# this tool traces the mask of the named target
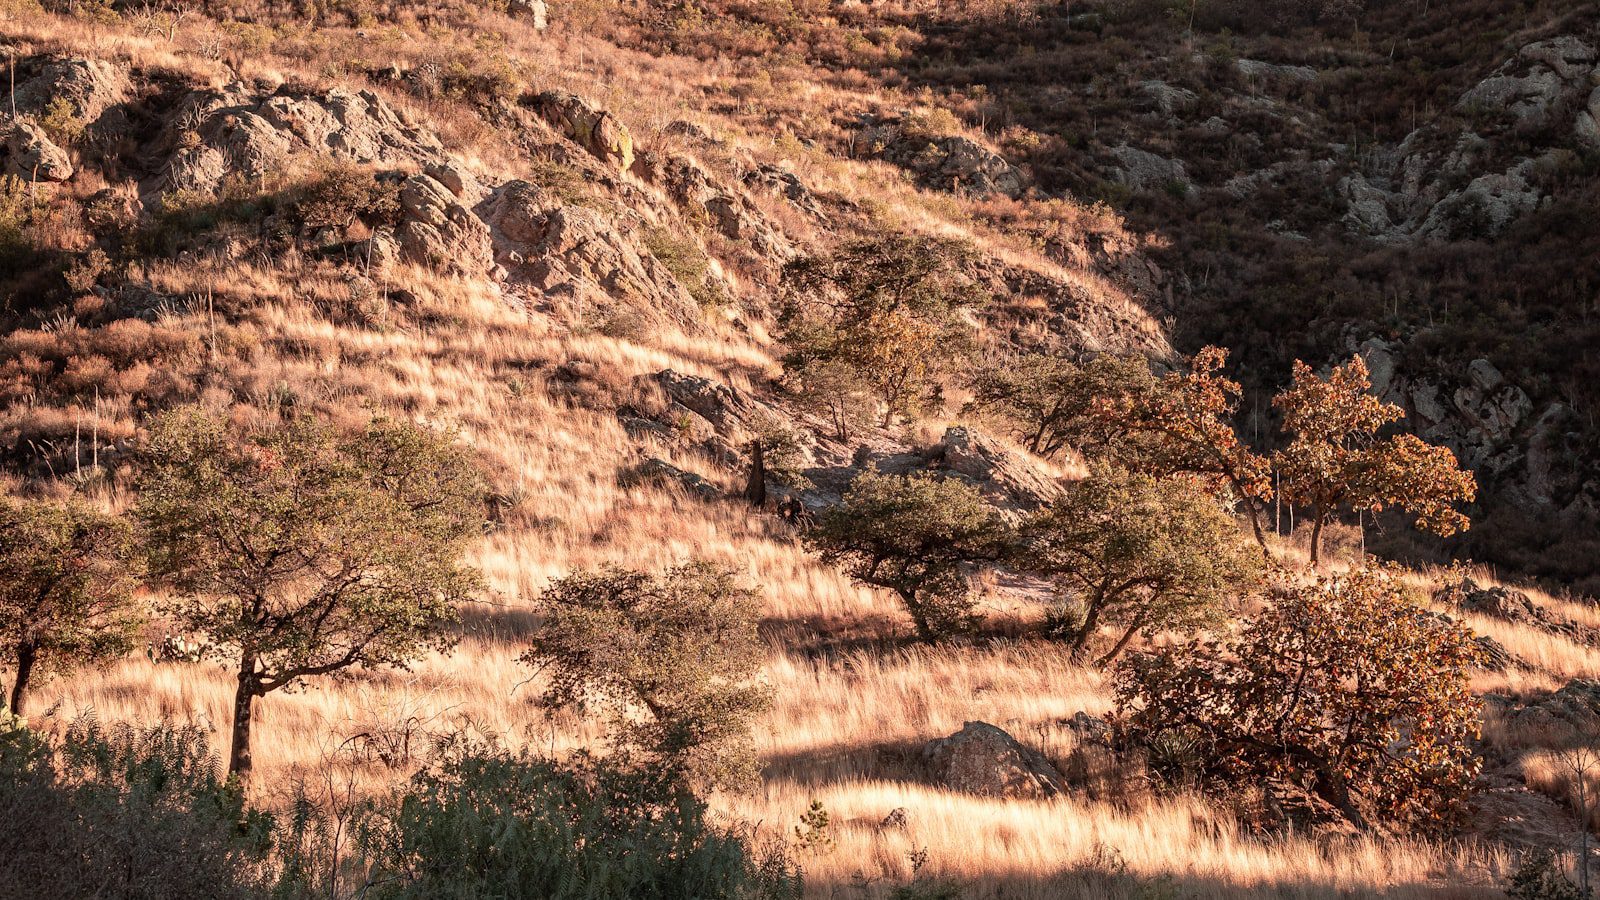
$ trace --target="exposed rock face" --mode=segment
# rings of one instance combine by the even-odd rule
[[[955,190],[982,197],[998,194],[1018,198],[1026,191],[1028,180],[1022,171],[994,151],[971,139],[960,135],[936,135],[927,133],[899,119],[873,124],[863,130],[860,138],[869,154],[892,162],[914,173],[925,186],[940,189]]]
[[[74,116],[87,125],[96,125],[112,107],[126,99],[129,85],[128,76],[123,69],[106,61],[81,58],[67,58],[47,61],[37,75],[16,85],[15,102],[19,113],[36,115],[43,112],[53,100],[65,100]]]
[[[404,121],[383,99],[369,91],[353,92],[337,89],[321,94],[279,94],[263,99],[239,83],[218,91],[195,92],[183,102],[156,147],[169,155],[162,169],[163,178],[145,189],[214,192],[226,175],[235,173],[257,179],[297,152],[358,163],[439,164],[447,159],[436,136]]]
[[[1374,155],[1366,171],[1343,178],[1336,189],[1347,205],[1346,226],[1353,232],[1389,242],[1416,240],[1447,241],[1496,235],[1514,220],[1542,206],[1547,200],[1534,181],[1533,169],[1555,151],[1509,160],[1497,158],[1490,137],[1500,133],[1518,135],[1564,124],[1555,118],[1577,112],[1570,127],[1580,143],[1600,150],[1600,86],[1600,54],[1585,40],[1569,35],[1524,45],[1514,57],[1460,96],[1455,109],[1473,120],[1473,129],[1451,136],[1430,123],[1416,130],[1391,152]]]
[[[407,180],[399,193],[403,219],[394,232],[399,254],[404,259],[441,270],[469,276],[490,274],[495,267],[488,226],[461,202],[461,198],[443,183],[426,174],[418,174]]]
[[[42,129],[26,121],[12,122],[4,140],[5,163],[4,172],[26,180],[44,182],[64,182],[72,177],[74,170],[67,153],[51,141]]]
[[[773,164],[762,164],[744,175],[744,181],[746,185],[781,194],[793,206],[801,212],[819,219],[826,219],[825,214],[815,196],[794,172]]]
[[[491,228],[498,259],[513,279],[526,284],[545,295],[583,308],[610,307],[625,304],[633,313],[665,320],[685,329],[702,328],[698,304],[639,240],[642,223],[635,214],[612,215],[589,207],[565,205],[540,186],[514,180],[500,187],[478,207]]]
[[[923,756],[933,777],[940,783],[954,790],[981,795],[1017,799],[1047,799],[1065,793],[1065,784],[1060,774],[1041,753],[1023,745],[1002,729],[982,721],[970,721],[956,734],[929,742],[923,749]]]
[[[1436,592],[1434,599],[1438,602],[1450,604],[1462,610],[1516,624],[1529,626],[1560,635],[1579,643],[1600,645],[1600,633],[1585,625],[1565,619],[1534,603],[1526,593],[1501,587],[1480,588],[1469,577],[1456,584],[1447,585]]]
[[[1148,151],[1123,144],[1111,149],[1110,154],[1119,164],[1112,174],[1119,182],[1140,190],[1164,189],[1171,188],[1187,190],[1190,182],[1184,163],[1180,160],[1169,159]]]
[[[596,157],[625,171],[634,163],[634,143],[630,131],[609,112],[598,108],[587,100],[574,94],[547,91],[532,98],[532,107],[562,133]]]

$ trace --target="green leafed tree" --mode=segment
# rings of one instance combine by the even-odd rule
[[[1141,631],[1192,630],[1217,618],[1227,601],[1253,588],[1260,575],[1259,558],[1245,550],[1236,524],[1191,477],[1160,479],[1116,469],[1101,469],[1069,487],[1062,498],[1027,521],[1015,560],[1021,567],[1051,578],[1061,592],[1078,604],[1078,625],[1066,635],[1075,658],[1103,624],[1120,628],[1120,636],[1095,665],[1108,666]]]
[[[848,243],[831,254],[800,259],[788,265],[784,273],[786,301],[781,321],[788,352],[784,358],[785,371],[804,398],[827,410],[842,435],[859,414],[854,408],[862,396],[872,397],[882,409],[880,424],[887,427],[896,416],[915,413],[970,342],[970,328],[960,313],[979,304],[982,293],[963,271],[973,256],[970,247],[957,241],[919,236],[897,235]]]
[[[8,703],[17,715],[23,714],[31,681],[41,670],[60,669],[116,658],[129,650],[141,616],[133,598],[140,572],[131,529],[121,518],[99,512],[77,498],[65,502],[0,499],[0,616],[0,647],[6,654],[14,676]]]
[[[1154,391],[1157,382],[1144,358],[1103,354],[1083,363],[1045,354],[1027,353],[999,358],[976,369],[970,385],[974,397],[968,409],[996,414],[1012,423],[1015,435],[1031,452],[1051,458],[1070,448],[1089,453],[1102,453],[1121,442],[1128,432],[1128,422],[1104,414],[1104,406],[1113,399]]]
[[[911,616],[920,639],[930,640],[964,630],[971,623],[973,606],[966,568],[971,564],[995,561],[1004,555],[1012,534],[1003,520],[972,485],[926,473],[895,477],[867,471],[857,477],[841,503],[825,512],[804,540],[830,564],[841,565],[859,583],[895,591]]]
[[[757,630],[760,612],[756,594],[741,586],[733,573],[704,562],[692,562],[657,574],[614,568],[572,574],[553,583],[540,597],[540,608],[546,617],[521,660],[537,668],[548,680],[542,702],[557,709],[595,705],[605,711],[617,751],[643,754],[656,770],[681,772],[695,785],[744,786],[756,773],[750,731],[753,719],[769,706],[770,692],[755,679],[765,651]]]
[[[361,431],[349,435],[309,418],[236,436],[224,417],[193,406],[166,413],[152,422],[137,509],[146,534],[151,573],[176,593],[165,610],[181,626],[202,635],[236,667],[236,690],[229,772],[245,781],[251,769],[250,725],[255,699],[307,678],[359,667],[406,664],[428,649],[448,648],[457,605],[477,590],[477,573],[460,562],[466,540],[482,531],[482,486],[463,449],[447,436],[407,423],[375,418]]]

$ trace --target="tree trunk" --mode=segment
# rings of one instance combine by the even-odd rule
[[[908,613],[912,618],[919,639],[926,643],[931,643],[935,638],[922,606],[913,594],[902,593],[901,596]]]
[[[745,490],[745,499],[753,506],[759,508],[764,506],[767,500],[766,477],[766,467],[764,457],[764,445],[762,440],[754,440],[749,443],[751,458],[750,471]]]
[[[234,706],[234,714],[228,771],[229,776],[237,779],[241,787],[248,784],[252,767],[252,759],[250,742],[253,706],[254,701],[261,693],[258,676],[255,672],[255,659],[247,654],[241,664]]]
[[[17,667],[13,686],[10,697],[10,708],[13,715],[20,716],[24,714],[25,697],[32,670],[37,662],[38,648],[30,644],[18,645],[16,652]]]
[[[1310,551],[1309,562],[1313,571],[1318,570],[1320,558],[1320,539],[1325,516],[1322,508],[1319,504],[1314,509],[1313,525],[1310,540]]]
[[[1083,650],[1088,640],[1097,630],[1100,604],[1096,603],[1090,606],[1086,612],[1084,622],[1070,646],[1070,658],[1075,663],[1079,661]]]
[[[1124,650],[1141,628],[1143,623],[1135,621],[1124,633],[1114,646],[1094,664],[1096,668],[1104,668],[1110,665]]]

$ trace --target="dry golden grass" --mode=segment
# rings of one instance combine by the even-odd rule
[[[556,576],[610,562],[650,568],[698,556],[735,567],[762,592],[770,651],[763,673],[777,700],[756,734],[769,774],[753,795],[717,797],[718,809],[785,836],[812,799],[821,799],[836,821],[836,849],[805,861],[813,896],[883,896],[910,872],[910,853],[926,849],[929,873],[957,878],[978,898],[1138,896],[1139,880],[1170,878],[1182,897],[1499,896],[1489,887],[1508,865],[1503,852],[1478,845],[1371,839],[1327,844],[1296,836],[1262,838],[1243,833],[1228,809],[1190,794],[1030,802],[966,797],[907,777],[906,750],[983,718],[1058,756],[1072,748],[1059,720],[1111,704],[1103,674],[1071,665],[1049,644],[1005,643],[933,650],[895,645],[907,624],[891,597],[859,588],[806,555],[785,527],[736,503],[705,503],[663,486],[619,484],[640,450],[612,414],[548,383],[554,366],[584,360],[597,374],[583,389],[613,400],[628,396],[633,378],[668,367],[745,384],[774,365],[757,336],[652,334],[647,343],[622,340],[525,314],[490,284],[452,281],[418,269],[389,275],[418,299],[413,307],[370,310],[365,326],[328,313],[348,306],[350,291],[338,269],[289,257],[270,264],[208,260],[153,265],[136,276],[168,296],[237,298],[242,304],[218,326],[199,308],[175,309],[156,324],[196,340],[161,363],[205,399],[272,409],[291,394],[297,406],[352,419],[368,404],[455,429],[477,450],[496,489],[514,502],[502,525],[473,550],[492,590],[464,613],[462,641],[452,654],[426,657],[409,672],[366,672],[267,697],[257,706],[257,787],[266,801],[297,773],[331,769],[370,791],[398,781],[420,760],[427,732],[460,729],[561,750],[599,740],[591,724],[535,709],[528,671],[517,664],[538,592]],[[968,237],[1008,263],[1053,277],[1159,337],[1159,329],[1126,292],[1078,260],[1057,260],[985,223],[1013,212],[921,194],[881,164],[836,159],[756,127],[769,112],[803,129],[845,110],[898,102],[845,84],[812,84],[785,73],[763,80],[725,66],[627,52],[573,26],[540,37],[520,23],[493,18],[494,53],[519,60],[530,85],[574,88],[610,107],[647,140],[674,118],[698,118],[757,161],[788,161],[819,192],[864,206],[863,221]],[[362,79],[346,56],[352,29],[213,29],[197,17],[167,36],[36,15],[3,23],[17,38],[174,71],[205,85],[246,77]],[[64,718],[89,710],[104,720],[198,722],[225,732],[232,698],[227,673],[213,664],[156,664],[139,657],[39,685],[36,704]],[[1484,678],[1484,687],[1534,689],[1600,671],[1600,654],[1523,628],[1473,620],[1541,671]],[[391,100],[433,123],[469,162],[487,171],[515,172],[521,163],[512,144],[454,101],[422,101],[391,91]],[[4,422],[64,431],[85,420],[118,440],[134,435],[139,410],[123,396],[104,401],[8,408]],[[367,52],[414,64],[462,37],[412,26],[376,29]],[[377,733],[399,741],[408,733],[415,742],[394,767],[367,753]],[[1100,211],[1071,210],[1063,227],[1120,228]],[[665,445],[651,450],[710,477],[726,479],[704,461]],[[776,201],[763,209],[806,239],[820,238]],[[903,831],[875,827],[888,811],[905,807],[911,826]],[[111,506],[127,502],[120,481],[100,488]],[[1010,597],[992,601],[1009,615],[1031,615]],[[1083,878],[1123,869],[1128,877]]]

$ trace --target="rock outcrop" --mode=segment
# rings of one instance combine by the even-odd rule
[[[985,722],[969,720],[959,732],[930,742],[923,747],[922,754],[931,776],[940,784],[953,790],[980,795],[1014,799],[1048,799],[1064,793],[1066,789],[1062,776],[1042,754],[1022,744],[1004,730]]]
[[[1119,182],[1137,190],[1151,190],[1166,189],[1186,191],[1190,188],[1190,180],[1184,163],[1180,160],[1166,158],[1146,150],[1123,144],[1108,151],[1118,165],[1112,170],[1112,177]]]
[[[963,135],[929,133],[906,118],[872,122],[860,134],[858,140],[868,155],[887,160],[913,173],[921,184],[931,188],[957,191],[981,197],[998,194],[1010,197],[1021,197],[1027,189],[1028,179],[1021,170],[994,151]]]
[[[530,105],[564,136],[572,140],[597,158],[625,171],[631,167],[635,157],[634,142],[630,130],[608,111],[599,108],[586,99],[574,94],[558,92],[546,92],[531,98]]]
[[[485,276],[494,273],[495,265],[488,226],[463,203],[463,197],[442,182],[427,174],[419,174],[407,179],[400,192],[402,220],[393,233],[398,253],[403,259],[443,271],[469,276]]]
[[[214,194],[228,174],[258,179],[297,153],[363,164],[436,164],[448,160],[436,135],[409,123],[374,92],[336,89],[321,93],[283,92],[263,98],[241,83],[220,90],[196,92],[182,102],[155,147],[166,159],[158,168],[159,177],[144,186],[147,193],[180,190]]]
[[[546,189],[526,181],[511,181],[499,187],[477,208],[490,227],[498,261],[511,279],[538,291],[546,301],[558,301],[578,310],[626,306],[631,314],[695,331],[703,327],[698,305],[668,269],[642,243],[643,220],[631,212],[614,212],[566,203]]]

